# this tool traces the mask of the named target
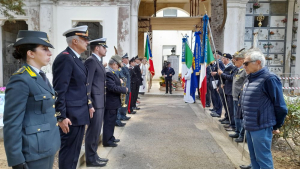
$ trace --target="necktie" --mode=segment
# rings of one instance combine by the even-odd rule
[[[39,73],[40,74],[46,84],[47,85],[51,88],[47,78],[45,74],[41,69]]]

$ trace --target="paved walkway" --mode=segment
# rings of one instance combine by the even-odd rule
[[[98,153],[101,157],[110,158],[107,166],[102,168],[115,169],[156,169],[177,168],[184,169],[188,168],[207,169],[233,169],[239,165],[230,161],[239,161],[236,159],[232,160],[225,152],[229,151],[240,159],[239,150],[234,150],[235,148],[216,127],[215,129],[210,126],[211,121],[207,117],[201,110],[197,104],[187,104],[183,102],[182,98],[176,97],[155,97],[157,96],[148,97],[144,96],[141,100],[141,109],[128,121],[126,126],[122,128],[116,128],[115,137],[121,139],[118,147],[114,148],[109,148],[100,146]],[[85,164],[80,169],[86,169]],[[226,144],[222,148],[219,145]]]

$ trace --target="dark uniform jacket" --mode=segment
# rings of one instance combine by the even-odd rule
[[[126,87],[122,87],[121,84],[121,82],[119,78],[114,71],[112,71],[108,68],[106,68],[106,102],[105,109],[117,109],[121,107],[121,103],[120,94],[126,94]]]
[[[47,85],[38,72],[35,72],[29,65],[25,64],[23,67],[13,74],[7,86],[5,93],[4,121],[3,135],[4,133],[4,144],[6,152],[8,164],[10,166],[14,166],[25,162],[33,161],[54,155],[58,150],[60,146],[60,136],[58,127],[56,125],[57,122],[54,103],[56,98],[55,93],[52,87]]]
[[[126,86],[128,89],[128,94],[131,90],[130,91],[131,84],[131,80],[130,73],[128,67],[125,66],[121,68],[124,75],[127,80],[126,82]]]
[[[106,72],[104,67],[100,61],[98,60],[96,56],[92,54],[85,62],[84,64],[86,67],[88,71],[87,83],[88,99],[92,101],[92,103],[93,107],[97,109],[101,108],[105,108],[105,102],[106,98],[105,93],[106,93],[105,89],[106,87],[105,83],[106,85],[105,79],[106,81]]]
[[[137,84],[138,86],[142,85],[142,81],[143,81],[141,72],[140,65],[135,65],[134,68],[134,70],[137,76],[138,81]]]
[[[224,85],[224,90],[226,95],[232,95],[232,87],[233,77],[237,69],[234,65],[230,64],[232,65],[230,65],[224,69],[223,73],[221,75],[223,82],[225,86]],[[220,80],[219,83],[220,85]]]
[[[163,76],[166,75],[168,75],[164,78],[168,79],[172,79],[172,77],[175,73],[174,69],[172,67],[168,68],[170,67],[165,67],[161,72],[161,73]],[[169,75],[172,74],[172,76]]]
[[[139,83],[139,78],[138,78],[136,73],[134,69],[134,67],[130,67],[129,69],[130,77],[131,81],[130,79],[131,84],[131,88],[133,84],[134,85],[135,83],[135,85]]]
[[[68,47],[56,57],[52,67],[53,71],[53,84],[54,88],[58,95],[56,102],[56,112],[59,112],[60,117],[67,118],[71,120],[73,126],[77,126],[82,125],[89,124],[90,120],[89,115],[89,110],[88,103],[91,108],[92,105],[90,99],[88,102],[87,91],[87,77],[88,73],[85,66],[78,57],[74,54],[72,50]]]
[[[211,72],[218,72],[217,60],[215,63],[211,65]],[[214,76],[210,76],[210,81],[216,80],[220,81],[220,77],[218,73]],[[219,59],[218,62],[219,62],[219,66],[222,71],[224,71],[225,67],[222,61]]]

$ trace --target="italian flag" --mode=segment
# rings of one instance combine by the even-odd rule
[[[215,60],[212,52],[210,44],[209,39],[206,41],[207,45],[206,46],[207,48],[203,50],[206,50],[204,58],[204,63],[201,64],[201,68],[200,79],[199,83],[200,97],[203,108],[205,108],[206,104],[206,100],[207,84],[206,69],[207,65],[211,64]]]
[[[155,72],[152,58],[152,54],[150,46],[148,34],[147,36],[145,48],[145,52],[144,56],[146,57],[148,62],[149,62],[149,70],[152,76],[156,75],[155,74]]]

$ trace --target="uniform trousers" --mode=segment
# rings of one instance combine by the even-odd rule
[[[226,95],[224,93],[224,88],[223,90],[220,86],[219,89],[219,91],[222,103],[225,110],[225,116],[226,120],[229,120],[227,108],[228,108],[227,105],[227,101],[226,103],[227,99],[225,102]]]
[[[90,123],[87,129],[85,137],[85,148],[86,162],[95,162],[98,158],[97,150],[98,148],[100,135],[103,122],[104,112],[105,109],[103,108],[101,109],[95,109],[95,111],[92,119],[90,119]]]
[[[206,107],[210,107],[211,103],[211,86],[209,86],[210,84],[209,80],[207,83],[207,87],[206,100]]]
[[[211,92],[211,97],[213,105],[214,111],[215,109],[217,114],[221,115],[222,111],[222,103],[220,99],[219,95],[216,89],[212,89]]]
[[[54,159],[55,155],[53,155],[51,156],[37,160],[33,161],[27,162],[26,163],[29,169],[52,169],[53,167]]]
[[[131,86],[131,105],[130,103],[131,109],[129,110],[132,110],[132,107],[137,107],[136,104],[137,99],[138,95],[139,87],[136,83],[132,83]]]
[[[165,78],[166,88],[166,93],[168,93],[168,89],[169,87],[169,92],[172,93],[172,78]]]
[[[118,109],[105,109],[103,127],[103,145],[106,146],[110,144],[114,143],[115,137],[113,136],[114,132],[115,124],[117,117],[117,113]]]
[[[232,95],[225,95],[226,97],[228,109],[231,122],[231,124],[230,122],[231,127],[235,127],[235,121],[234,114],[233,99]]]
[[[80,153],[81,148],[84,134],[85,129],[85,125],[75,126],[71,125],[70,127],[69,125],[69,133],[66,134],[62,132],[61,128],[59,128],[60,132],[61,142],[61,147],[59,153],[59,169],[76,169],[78,160]]]
[[[125,107],[121,107],[118,112],[118,116],[117,119],[120,119],[126,117],[126,115],[128,111],[129,96],[129,94],[126,94],[126,98],[125,103],[127,106]]]

